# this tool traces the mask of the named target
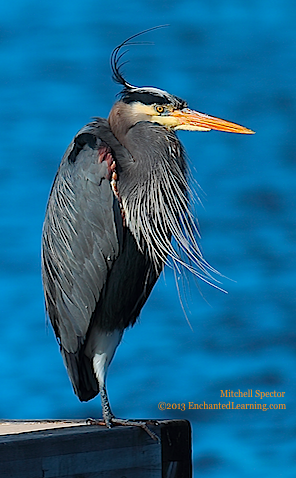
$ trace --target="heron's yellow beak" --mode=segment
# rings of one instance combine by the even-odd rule
[[[169,116],[174,118],[174,122],[173,129],[177,129],[197,131],[204,131],[215,130],[227,132],[247,134],[254,134],[254,131],[251,130],[237,124],[226,121],[225,120],[203,114],[185,107],[184,109],[180,110],[173,110]]]

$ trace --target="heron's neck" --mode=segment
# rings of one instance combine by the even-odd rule
[[[108,119],[111,131],[121,144],[128,149],[127,135],[130,129],[138,123],[142,121],[149,121],[150,117],[146,114],[134,106],[136,105],[132,103],[128,104],[121,101],[115,103],[109,115]]]
[[[126,147],[125,140],[126,135],[130,128],[134,123],[134,119],[131,113],[131,109],[128,105],[121,102],[116,102],[110,112],[108,119],[109,124],[112,132],[119,142]]]

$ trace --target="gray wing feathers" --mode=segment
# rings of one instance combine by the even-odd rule
[[[51,192],[44,224],[42,249],[43,263],[43,278],[46,302],[46,306],[56,334],[63,348],[70,352],[75,353],[86,335],[92,315],[107,277],[108,272],[119,253],[118,231],[123,226],[117,222],[120,215],[116,210],[119,206],[111,188],[106,164],[98,162],[98,148],[101,142],[97,139],[98,147],[92,148],[86,143],[77,156],[77,160],[72,163],[68,162],[68,156],[73,146],[72,142],[63,159]]]

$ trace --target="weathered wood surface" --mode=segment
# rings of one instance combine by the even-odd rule
[[[189,422],[182,420],[160,420],[158,425],[149,425],[150,429],[159,436],[160,442],[155,441],[144,431],[137,427],[117,427],[110,429],[97,425],[87,425],[82,421],[48,421],[24,421],[0,422],[0,429],[5,426],[8,434],[0,436],[0,478],[191,478],[191,431]],[[24,431],[33,428],[39,427],[39,431]]]
[[[52,429],[69,427],[85,425],[87,424],[85,420],[36,420],[32,421],[28,420],[0,420],[0,436],[3,435],[16,434],[47,429]]]

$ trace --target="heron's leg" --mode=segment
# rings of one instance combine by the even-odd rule
[[[109,401],[106,387],[105,382],[105,376],[103,381],[99,381],[99,391],[101,398],[101,402],[103,419],[94,419],[90,418],[87,420],[87,424],[92,425],[97,425],[106,426],[107,428],[111,428],[112,426],[112,421],[114,417],[113,413],[112,413]]]
[[[112,428],[111,420],[113,416],[109,402],[106,387],[106,379],[108,367],[112,359],[116,349],[122,338],[123,330],[119,329],[116,329],[111,332],[101,330],[99,326],[95,323],[92,330],[92,334],[91,334],[84,353],[93,361],[93,369],[99,386],[99,390],[101,397],[103,419],[107,427]]]
[[[114,418],[114,416],[111,410],[106,388],[105,383],[101,384],[100,382],[99,387],[101,398],[102,410],[103,418],[105,422],[107,428],[111,428],[112,426],[112,422]]]
[[[101,397],[103,420],[88,420],[89,424],[105,425],[108,429],[114,425],[129,426],[136,426],[140,427],[148,433],[150,437],[156,440],[160,440],[147,426],[146,422],[121,419],[116,419],[112,413],[107,393],[106,384],[107,369],[112,359],[117,346],[120,342],[123,332],[122,330],[115,330],[112,332],[104,332],[98,329],[96,334],[93,335],[93,340],[89,342],[86,352],[88,356],[93,355],[93,364],[94,370],[99,386],[99,390]]]

